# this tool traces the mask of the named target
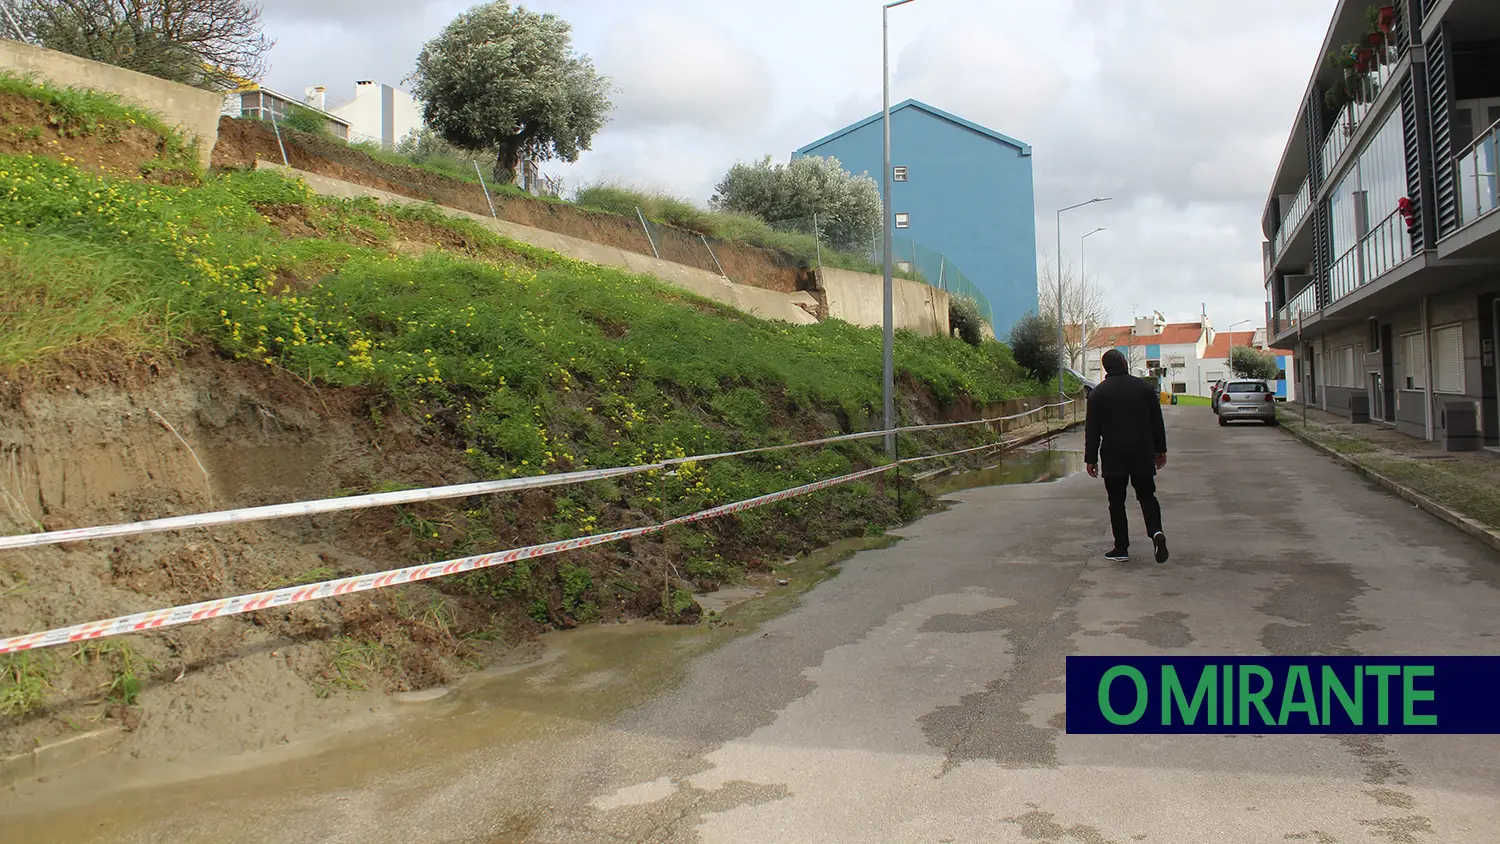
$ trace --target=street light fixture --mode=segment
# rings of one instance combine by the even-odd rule
[[[886,452],[893,457],[896,453],[894,389],[893,270],[892,158],[891,154],[888,14],[890,9],[915,0],[895,0],[882,5],[882,43],[884,165],[882,198],[884,223],[883,332],[883,410]]]
[[[1059,401],[1066,401],[1064,378],[1067,367],[1063,325],[1064,321],[1063,300],[1061,214],[1067,211],[1100,202],[1110,201],[1112,197],[1096,197],[1087,201],[1057,210],[1057,261],[1055,271],[1055,280],[1057,288],[1057,335],[1059,359],[1058,387]]]

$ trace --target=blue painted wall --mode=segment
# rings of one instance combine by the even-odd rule
[[[1284,399],[1288,398],[1287,387],[1287,383],[1284,379],[1275,381],[1276,387],[1276,391],[1275,395],[1279,398]],[[1289,370],[1291,366],[1291,362],[1287,356],[1277,356],[1278,366],[1281,370],[1285,371]]]
[[[1022,316],[1037,309],[1037,257],[1031,147],[916,101],[909,100],[893,107],[891,119],[892,165],[908,167],[908,182],[892,182],[892,212],[910,214],[910,228],[894,229],[897,260],[910,260],[899,253],[913,242],[941,253],[990,299],[996,333],[1003,338]],[[882,115],[876,115],[799,149],[793,156],[813,155],[837,158],[848,172],[870,175],[881,186],[883,165]],[[937,283],[936,272],[919,259],[920,266],[929,283]]]

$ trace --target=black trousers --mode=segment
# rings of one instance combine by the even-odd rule
[[[1133,485],[1146,524],[1147,536],[1151,537],[1162,530],[1162,519],[1161,508],[1156,496],[1155,476],[1148,474],[1106,476],[1105,481],[1108,494],[1110,518],[1116,548],[1123,551],[1129,547],[1129,534],[1128,519],[1125,505],[1128,488]]]

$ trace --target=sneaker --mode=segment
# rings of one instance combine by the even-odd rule
[[[1159,531],[1154,535],[1152,539],[1155,551],[1155,559],[1157,563],[1165,563],[1169,558],[1169,552],[1166,539],[1164,533]]]
[[[1107,561],[1117,562],[1128,561],[1129,557],[1128,551],[1117,548],[1114,548],[1104,555]]]

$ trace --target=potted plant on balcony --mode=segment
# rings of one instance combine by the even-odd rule
[[[1371,22],[1374,28],[1388,37],[1396,28],[1397,14],[1396,8],[1393,4],[1371,8]]]
[[[1354,64],[1354,69],[1356,73],[1363,74],[1368,74],[1375,68],[1375,50],[1369,46],[1356,46],[1354,50],[1355,59]]]

